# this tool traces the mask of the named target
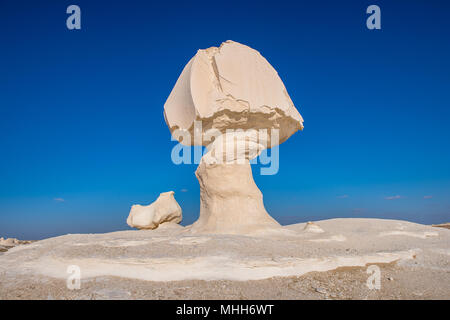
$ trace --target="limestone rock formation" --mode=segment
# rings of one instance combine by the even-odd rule
[[[322,233],[325,231],[322,228],[315,223],[313,222],[307,222],[304,228],[305,233],[306,232],[315,233]]]
[[[6,238],[0,237],[0,253],[8,251],[9,249],[19,245],[28,244],[29,244],[33,241],[23,240],[19,240],[15,238]]]
[[[295,107],[288,94],[286,89],[277,72],[259,52],[245,45],[231,41],[226,41],[219,47],[213,47],[198,51],[185,67],[175,85],[164,106],[164,117],[171,132],[177,129],[186,130],[194,137],[194,120],[201,120],[203,133],[212,128],[220,130],[223,134],[227,129],[279,129],[279,143],[283,142],[298,130],[303,129],[303,119]],[[211,140],[207,137],[203,136],[199,142],[179,140],[186,145],[202,144],[206,146]]]
[[[174,191],[168,191],[170,192],[161,193],[155,202],[147,206],[137,205],[133,205],[127,219],[127,224],[131,227],[142,229],[156,229],[159,225],[167,222],[180,223],[182,219],[182,210],[174,197]]]
[[[263,202],[263,196],[253,180],[251,168],[247,160],[245,165],[235,163],[225,164],[214,164],[210,165],[203,161],[200,164],[196,172],[200,185],[200,195],[201,199],[200,210],[200,217],[191,228],[192,232],[215,233],[246,234],[266,228],[278,227],[279,225],[265,210]]]
[[[303,119],[292,102],[283,83],[275,70],[259,52],[247,46],[231,41],[225,41],[221,46],[198,51],[185,67],[175,85],[164,106],[164,117],[173,137],[185,145],[202,145],[207,147],[207,152],[202,158],[196,173],[200,186],[200,217],[189,229],[194,233],[250,233],[268,229],[278,228],[281,226],[265,211],[262,194],[254,182],[249,161],[259,155],[264,149],[271,148],[283,142],[297,131],[303,129]]]
[[[431,226],[435,227],[438,227],[450,229],[450,223],[444,223],[442,224],[434,224]]]
[[[0,245],[5,246],[14,246],[20,244],[20,241],[18,239],[14,238],[8,238],[4,239],[3,237],[1,238],[0,239]]]

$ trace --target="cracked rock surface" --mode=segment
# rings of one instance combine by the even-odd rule
[[[203,133],[209,129],[216,129],[224,133],[226,129],[279,129],[279,143],[283,142],[297,131],[303,129],[303,119],[290,98],[284,85],[277,72],[259,52],[245,45],[231,41],[226,41],[219,47],[213,47],[198,51],[185,67],[181,74],[164,106],[164,114],[166,122],[171,132],[177,129],[187,130],[193,138],[194,128],[194,120],[201,121]],[[198,144],[193,141],[179,141],[186,145]],[[201,144],[206,145],[209,140],[205,136]]]

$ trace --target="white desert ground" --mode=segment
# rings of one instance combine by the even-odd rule
[[[313,224],[300,223],[283,227],[276,231],[247,235],[206,234],[193,235],[189,229],[173,223],[167,223],[154,230],[121,231],[103,234],[71,234],[15,246],[0,255],[0,299],[450,299],[450,229],[423,225],[404,221],[377,219],[352,219],[346,218],[318,221]],[[80,289],[71,290],[67,289],[67,268],[71,265],[79,266],[81,271],[81,282]],[[366,271],[371,264],[380,267],[380,289],[368,289],[367,280],[372,274]]]

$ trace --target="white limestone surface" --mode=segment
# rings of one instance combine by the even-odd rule
[[[131,227],[142,229],[156,229],[160,225],[164,223],[180,223],[182,219],[182,210],[174,197],[174,191],[168,191],[170,192],[161,193],[156,201],[147,206],[137,205],[133,205],[127,219],[127,224]]]
[[[264,279],[275,277],[299,276],[312,271],[326,271],[345,266],[363,266],[367,264],[394,262],[410,264],[414,261],[414,268],[428,267],[450,273],[450,230],[401,221],[373,219],[333,219],[315,222],[324,232],[320,233],[304,231],[305,223],[282,227],[282,232],[275,233],[270,232],[249,236],[225,234],[213,234],[193,235],[182,227],[151,230],[125,231],[102,234],[76,234],[47,239],[14,248],[0,256],[0,275],[11,279],[37,275],[51,278],[66,279],[68,266],[75,265],[80,267],[83,279],[93,279],[104,276],[114,276],[123,278],[156,281],[170,281],[194,279],[201,280],[236,280],[240,281]],[[403,233],[393,235],[379,236],[383,233],[392,233],[400,230],[417,234],[437,233],[431,237],[413,237]]]

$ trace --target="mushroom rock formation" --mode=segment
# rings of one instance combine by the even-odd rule
[[[254,182],[249,161],[260,154],[262,150],[276,146],[286,140],[297,131],[303,129],[303,119],[292,102],[277,72],[259,52],[247,46],[231,41],[225,41],[219,48],[213,47],[203,50],[199,50],[184,68],[164,106],[164,118],[174,138],[184,145],[202,145],[207,147],[207,152],[202,158],[196,172],[200,185],[201,206],[199,219],[189,228],[193,232],[230,233],[249,233],[267,228],[276,228],[281,226],[265,211],[262,194]]]
[[[168,191],[170,192],[161,193],[156,201],[147,206],[137,205],[133,205],[127,219],[127,224],[131,227],[142,229],[156,229],[159,225],[167,222],[180,223],[182,219],[182,210],[174,197],[174,191]]]

